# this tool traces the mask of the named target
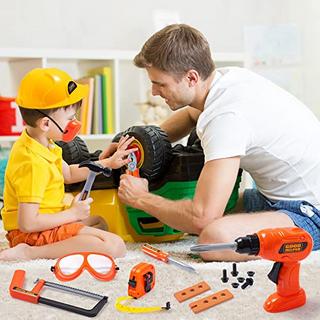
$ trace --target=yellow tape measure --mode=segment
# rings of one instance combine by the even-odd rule
[[[148,313],[165,310],[169,310],[170,308],[170,302],[167,302],[165,307],[156,306],[152,307],[139,307],[122,304],[122,302],[126,301],[131,300],[134,298],[130,296],[123,296],[116,299],[115,306],[118,311],[128,313]]]

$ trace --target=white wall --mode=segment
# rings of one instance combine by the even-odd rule
[[[294,1],[262,0],[201,0],[197,2],[188,0],[163,0],[156,5],[156,1],[144,0],[133,1],[129,0],[116,1],[105,0],[0,0],[0,17],[1,47],[50,47],[87,48],[137,49],[154,32],[153,17],[153,12],[158,9],[174,11],[178,11],[182,21],[195,26],[205,33],[213,48],[219,51],[242,51],[242,27],[249,24],[285,23],[286,19],[282,19],[281,8],[286,6],[282,3],[289,3]]]
[[[318,40],[320,31],[320,1],[314,0],[202,0],[195,1],[185,0],[164,0],[160,1],[140,0],[136,1],[128,0],[116,1],[104,0],[0,0],[0,49],[5,47],[40,48],[49,48],[124,49],[138,50],[144,42],[154,31],[153,14],[154,10],[163,10],[178,11],[182,22],[193,25],[203,32],[209,40],[213,52],[239,52],[243,50],[243,27],[249,25],[295,23],[301,33],[302,53],[302,85],[300,98],[320,117],[320,90],[318,89],[320,65],[320,45]]]

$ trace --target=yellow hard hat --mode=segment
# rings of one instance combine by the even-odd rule
[[[64,107],[75,103],[86,97],[88,93],[88,86],[77,83],[64,71],[54,68],[36,68],[27,73],[21,81],[16,100],[17,105],[29,109],[46,109]]]

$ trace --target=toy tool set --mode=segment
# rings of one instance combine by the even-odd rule
[[[268,297],[264,304],[264,309],[269,312],[280,312],[299,307],[305,304],[306,300],[306,295],[304,289],[300,287],[299,278],[300,261],[306,258],[310,253],[312,249],[313,243],[311,236],[304,230],[299,228],[275,228],[273,229],[265,229],[253,234],[238,238],[234,242],[225,244],[214,244],[198,245],[191,247],[191,251],[202,252],[230,249],[242,254],[254,255],[258,255],[265,259],[270,260],[275,262],[271,271],[268,275],[268,278],[277,285],[277,291]],[[247,285],[253,284],[253,280],[246,280]]]
[[[108,255],[99,253],[87,252],[78,252],[80,253],[75,253],[64,256],[58,259],[55,265],[51,267],[51,270],[60,281],[69,281],[73,280],[79,276],[85,270],[89,272],[92,276],[99,280],[104,281],[110,281],[115,277],[116,273],[119,269],[116,265],[112,257]]]
[[[128,285],[128,295],[133,297],[134,298],[138,298],[142,296],[153,289],[153,288],[155,284],[155,269],[153,265],[151,264],[146,263],[142,262],[137,265],[131,270]]]
[[[189,304],[189,306],[194,313],[198,313],[202,311],[206,310],[221,303],[229,300],[233,298],[233,297],[232,293],[227,289],[223,290],[215,293],[198,300],[195,301]]]
[[[188,271],[192,272],[197,273],[197,272],[192,266],[181,261],[179,261],[170,257],[168,253],[152,246],[148,244],[144,244],[142,247],[142,251],[146,254],[158,260],[162,261],[166,263],[173,264]]]
[[[264,304],[264,309],[268,312],[280,312],[303,306],[306,302],[306,294],[299,284],[299,275],[300,261],[306,258],[312,249],[312,238],[308,233],[299,228],[276,228],[262,230],[254,234],[237,238],[233,243],[198,245],[191,247],[191,251],[200,252],[231,249],[239,253],[251,255],[258,255],[265,259],[275,261],[272,269],[268,276],[270,280],[277,284],[277,291],[268,297]],[[15,270],[9,289],[11,297],[35,304],[43,304],[67,311],[90,317],[96,316],[108,302],[107,296],[52,282],[41,279],[37,280],[36,284],[31,291],[24,288],[25,270]],[[71,281],[78,277],[85,271],[89,272],[97,280],[108,282],[114,279],[119,269],[111,256],[93,252],[78,252],[60,257],[51,270],[60,281]],[[169,301],[163,306],[135,306],[131,303],[137,299],[141,299],[155,288],[156,280],[156,270],[153,264],[146,262],[141,262],[131,269],[128,282],[128,295],[117,298],[114,305],[119,312],[132,313],[147,313],[171,310],[171,305]],[[221,281],[224,286],[230,281],[233,293],[226,288],[189,302],[188,306],[192,312],[196,314],[233,299],[235,292],[240,292],[238,288],[249,290],[254,284],[255,271],[249,270],[244,274],[237,269],[237,264],[233,262],[230,275],[225,268],[222,271]],[[91,310],[44,297],[39,294],[44,287],[51,288],[97,300],[96,304]],[[161,262],[172,263],[187,271],[192,271],[195,277],[200,277],[199,273],[191,266],[181,261],[174,260],[165,252],[146,244],[141,247],[143,253]],[[211,286],[203,280],[191,286],[174,293],[174,297],[180,303],[190,300],[211,290]],[[159,268],[163,264],[159,263]]]
[[[190,287],[184,289],[175,293],[174,294],[175,298],[180,302],[183,302],[198,295],[211,289],[211,287],[204,281],[202,281]]]
[[[113,170],[107,167],[104,167],[98,163],[88,160],[84,161],[79,164],[79,168],[85,167],[89,169],[90,170],[84,186],[82,192],[81,190],[80,200],[84,200],[88,198],[93,185],[95,179],[97,175],[101,173],[106,177],[110,177]]]
[[[118,297],[115,304],[116,309],[121,312],[132,313],[147,313],[159,311],[170,310],[171,307],[170,302],[167,302],[165,307],[158,306],[146,307],[141,307],[129,305],[124,304],[123,302],[128,301],[139,298],[143,296],[154,288],[155,282],[155,270],[154,265],[142,262],[132,268],[129,279],[128,284],[128,296]]]
[[[30,291],[23,288],[25,277],[25,270],[15,270],[10,286],[10,295],[14,298],[36,304],[43,304],[60,309],[75,313],[89,317],[93,317],[97,315],[108,301],[108,297],[94,293],[71,287],[62,285],[57,283],[46,281],[42,279],[38,279],[36,284],[34,288]],[[54,300],[46,298],[40,296],[40,292],[44,287],[56,289],[73,294],[88,297],[99,301],[97,303],[92,309],[86,309]]]
[[[229,300],[233,298],[233,294],[227,289],[209,295],[202,298],[189,303],[189,307],[194,313],[198,313],[204,311],[221,303]],[[175,293],[174,294],[175,298],[181,303],[185,301],[195,297],[211,289],[207,282],[203,281]]]
[[[137,158],[137,157],[134,152],[131,152],[128,156],[128,158],[130,161],[127,166],[128,170],[127,168],[126,173],[133,176],[137,177],[141,176],[139,174],[139,170],[137,166],[138,165]]]

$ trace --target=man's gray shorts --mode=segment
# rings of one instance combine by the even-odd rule
[[[243,197],[245,212],[272,211],[280,211],[288,215],[292,220],[296,226],[301,228],[305,230],[312,236],[314,243],[313,250],[320,250],[320,211],[312,205],[306,201],[300,200],[286,201],[288,200],[281,200],[277,201],[268,199],[264,196],[256,189],[246,189],[244,193],[244,199]]]

